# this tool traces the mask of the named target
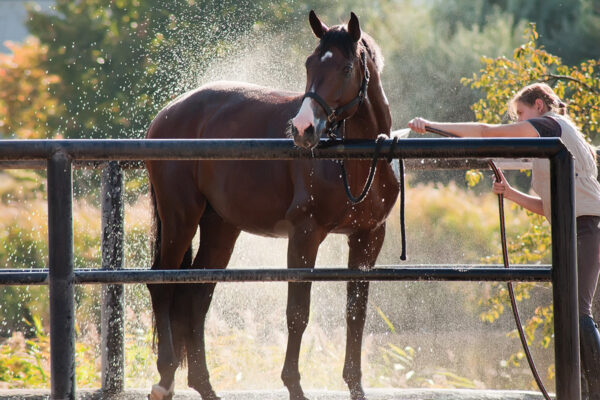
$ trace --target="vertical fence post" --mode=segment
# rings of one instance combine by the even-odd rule
[[[552,262],[553,266],[552,275],[554,314],[556,380],[556,400],[570,400],[581,399],[578,306],[575,213],[574,178],[573,160],[571,154],[565,149],[551,159],[551,194],[552,202],[551,207],[552,229]]]
[[[72,195],[72,169],[71,160],[65,152],[58,151],[48,160],[47,171],[49,266],[50,335],[51,383],[51,400],[75,399],[75,338],[74,281]]]
[[[124,391],[124,286],[120,284],[103,285],[102,292],[101,326],[102,348],[102,389],[104,393],[113,394]],[[123,191],[123,177],[121,168],[118,162],[110,161],[104,169],[102,175],[102,270],[117,270],[123,268],[123,246],[124,236],[123,203],[122,195]]]

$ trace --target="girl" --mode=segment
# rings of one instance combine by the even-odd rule
[[[440,129],[461,137],[560,137],[574,158],[575,180],[575,199],[577,234],[577,250],[579,309],[580,346],[583,374],[587,382],[589,400],[600,400],[600,336],[597,325],[593,319],[591,308],[600,270],[600,185],[597,180],[596,151],[585,139],[566,114],[566,106],[548,85],[541,83],[535,83],[520,90],[509,103],[509,113],[516,123],[505,125],[495,125],[476,123],[441,123],[428,121],[422,118],[415,118],[408,123],[409,128],[418,133],[425,133],[427,126]],[[532,187],[537,195],[530,195],[514,189],[504,178],[499,182],[494,182],[492,189],[494,193],[499,194],[533,212],[544,215],[550,220],[550,181],[549,162],[545,159],[535,159],[532,168]]]

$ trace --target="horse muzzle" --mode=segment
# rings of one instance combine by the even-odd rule
[[[318,145],[320,140],[320,135],[317,134],[314,125],[310,124],[307,126],[299,129],[294,123],[293,119],[290,123],[290,132],[296,146],[306,149],[312,149]]]

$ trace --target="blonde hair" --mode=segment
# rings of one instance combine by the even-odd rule
[[[532,107],[538,99],[542,100],[548,110],[563,116],[567,116],[566,104],[559,98],[550,86],[544,83],[534,83],[523,88],[513,96],[508,105],[508,111],[511,118],[516,120],[516,103],[519,102]]]
[[[524,87],[515,94],[508,104],[508,111],[511,118],[516,120],[516,103],[519,102],[529,106],[533,106],[537,99],[541,99],[546,106],[548,110],[564,117],[575,127],[575,130],[585,144],[586,143],[595,160],[597,158],[596,153],[596,148],[588,142],[581,132],[577,129],[572,121],[567,114],[566,104],[559,98],[550,86],[545,83],[535,83]]]

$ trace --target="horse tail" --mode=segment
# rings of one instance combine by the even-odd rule
[[[152,253],[151,257],[152,269],[157,269],[159,264],[160,259],[161,239],[161,221],[158,212],[156,197],[153,185],[150,182],[150,192],[152,212],[152,222],[151,239]]]
[[[153,185],[150,181],[149,185],[150,187],[150,195],[152,214],[150,238],[151,252],[151,269],[158,269],[160,260],[161,236],[161,221],[158,212],[156,197]],[[153,333],[152,338],[152,346],[155,352],[157,351],[158,341],[157,334],[156,317],[154,311],[154,307],[152,307],[152,329]]]

